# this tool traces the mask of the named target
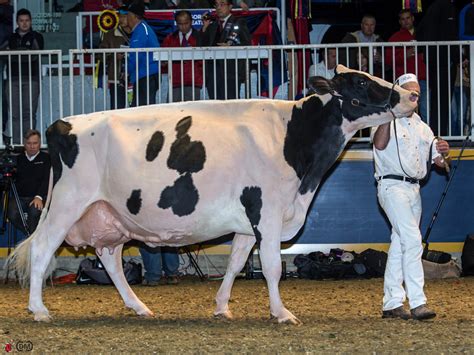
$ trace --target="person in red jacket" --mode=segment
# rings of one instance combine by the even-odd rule
[[[417,53],[416,48],[407,46],[405,47],[395,47],[395,77],[399,77],[404,74],[411,73],[416,75],[421,89],[419,103],[419,113],[423,121],[426,122],[427,118],[427,103],[428,93],[426,79],[426,67],[424,61],[423,53]],[[416,41],[415,34],[414,17],[409,9],[404,9],[399,12],[399,23],[401,28],[389,38],[389,42],[412,42]],[[388,48],[386,52],[386,65],[391,66],[393,65],[393,57],[392,48]]]
[[[203,83],[203,65],[201,60],[186,60],[184,61],[175,61],[172,65],[172,71],[169,71],[169,75],[172,75],[172,102],[187,101],[192,101],[199,100]],[[178,30],[172,33],[165,38],[162,47],[197,47],[201,46],[201,33],[192,28],[192,17],[189,11],[184,10],[176,12],[175,19],[177,24]]]

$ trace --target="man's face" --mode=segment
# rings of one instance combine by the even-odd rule
[[[217,15],[220,19],[224,19],[226,17],[231,13],[232,5],[225,0],[217,0],[215,4],[216,11]]]
[[[400,15],[399,22],[399,23],[402,29],[411,30],[413,29],[414,25],[414,18],[412,14],[410,13],[403,13]]]
[[[337,58],[335,49],[329,49],[327,53],[327,66],[330,70],[331,69],[335,68],[336,64],[336,60]]]
[[[30,31],[32,22],[30,16],[26,15],[20,15],[17,20],[17,24],[19,29],[23,32],[27,32]]]
[[[40,137],[37,135],[32,135],[26,140],[24,145],[25,149],[26,152],[28,156],[33,156],[39,152],[40,148]]]
[[[123,28],[127,28],[128,26],[128,18],[127,16],[129,15],[124,14],[120,14],[119,17],[119,25]]]
[[[127,15],[127,21],[128,25],[132,30],[135,26],[139,21],[137,16],[131,12],[128,12]]]
[[[183,16],[179,16],[176,20],[177,26],[180,32],[184,34],[188,33],[191,29],[192,22],[188,15],[181,15]]]
[[[374,34],[375,30],[376,22],[374,19],[370,18],[364,18],[361,24],[361,29],[364,35],[367,36],[371,36]]]

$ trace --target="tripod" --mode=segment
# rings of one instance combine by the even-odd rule
[[[196,271],[202,282],[203,281],[206,279],[206,275],[203,272],[199,266],[197,261],[191,253],[191,252],[188,246],[184,246],[180,248],[185,251],[186,255],[188,256],[189,262],[193,267]]]
[[[15,200],[16,206],[19,212],[22,224],[28,238],[30,234],[25,215],[20,200],[16,186],[13,180],[13,172],[5,172],[3,176],[6,180],[5,188],[3,192],[2,206],[3,208],[2,222],[2,226],[0,229],[1,234],[4,234],[6,231],[7,239],[7,256],[9,256],[11,252],[11,249],[15,246],[16,242],[16,233],[14,233],[12,223],[9,219],[8,215],[11,193]],[[8,263],[6,266],[6,273],[5,277],[4,284],[8,283],[10,267]]]

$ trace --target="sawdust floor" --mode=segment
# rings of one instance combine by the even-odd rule
[[[11,284],[0,286],[0,351],[4,350],[5,344],[31,342],[35,352],[74,353],[80,352],[97,353],[128,352],[139,353],[232,353],[347,352],[354,353],[424,351],[474,353],[474,277],[448,280],[427,281],[426,291],[430,304],[438,313],[437,319],[425,322],[380,319],[380,308],[382,289],[382,279],[347,281],[310,281],[293,279],[280,282],[282,297],[287,307],[305,323],[301,326],[279,325],[269,319],[267,287],[262,280],[236,280],[230,305],[236,319],[230,322],[212,318],[215,294],[220,284],[216,281],[201,282],[194,279],[183,280],[179,285],[153,287],[133,286],[134,290],[142,301],[157,314],[156,318],[147,319],[139,318],[125,308],[114,287],[65,285],[45,288],[44,300],[54,318],[51,323],[36,323],[26,311],[28,291]]]

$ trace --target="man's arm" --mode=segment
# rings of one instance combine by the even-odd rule
[[[384,150],[387,146],[390,140],[390,122],[381,125],[377,128],[373,138],[373,143],[376,149],[379,150]]]

